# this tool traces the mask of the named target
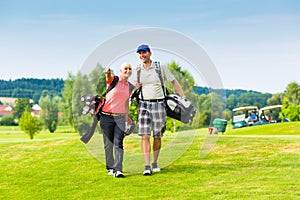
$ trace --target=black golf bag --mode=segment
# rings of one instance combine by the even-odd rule
[[[194,117],[196,113],[196,109],[195,108],[188,99],[184,98],[181,98],[179,95],[175,94],[170,94],[165,97],[167,116],[168,116],[175,119],[187,124],[188,123],[190,123],[191,124]]]

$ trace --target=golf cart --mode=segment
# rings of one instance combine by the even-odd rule
[[[232,118],[233,128],[238,128],[245,127],[249,126],[256,125],[260,124],[258,116],[258,107],[256,106],[246,106],[242,107],[234,108],[232,111]]]
[[[285,117],[284,116],[282,120],[279,116],[279,115],[281,111],[282,107],[282,105],[273,105],[271,106],[267,106],[259,110],[259,118],[262,124],[276,123],[281,122],[289,122],[290,120]]]

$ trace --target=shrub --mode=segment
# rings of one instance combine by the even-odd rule
[[[4,115],[0,120],[0,125],[3,126],[16,126],[17,124],[14,120],[14,119],[13,115]]]

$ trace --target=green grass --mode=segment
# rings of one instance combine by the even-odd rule
[[[86,146],[80,142],[78,135],[67,128],[59,128],[57,133],[51,134],[47,132],[40,133],[33,140],[29,140],[27,136],[16,129],[12,131],[10,127],[0,127],[0,199],[110,199],[229,199],[300,199],[300,134],[299,123],[281,124],[282,128],[270,125],[242,128],[238,130],[228,127],[226,132],[222,135],[209,136],[217,143],[209,154],[203,158],[200,157],[200,150],[206,138],[207,129],[203,129],[175,134],[167,133],[163,139],[163,148],[160,159],[160,163],[168,159],[163,165],[162,171],[149,177],[143,177],[140,170],[144,166],[135,166],[140,164],[141,157],[140,148],[140,138],[134,134],[124,139],[126,152],[124,164],[126,179],[116,179],[107,175],[101,156],[102,148],[101,137],[97,134],[90,144]],[[287,127],[294,125],[298,131],[289,135]],[[272,127],[276,130],[271,136]]]
[[[229,126],[226,130],[225,134],[234,135],[299,135],[300,133],[300,123],[298,122],[289,122],[287,123],[275,123],[260,125],[256,126],[252,126],[240,128],[233,129]]]

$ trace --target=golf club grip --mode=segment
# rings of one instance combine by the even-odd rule
[[[79,139],[86,144],[88,143],[94,134],[98,121],[97,117],[94,117],[94,120],[91,128],[89,128],[87,132]]]

